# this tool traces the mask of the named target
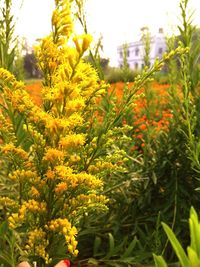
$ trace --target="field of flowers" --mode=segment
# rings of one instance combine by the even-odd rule
[[[191,16],[188,12],[188,0],[180,0],[182,24],[178,27],[180,35],[169,41],[167,52],[151,66],[146,66],[133,82],[107,83],[100,68],[98,54],[96,58],[91,48],[92,37],[87,33],[83,2],[79,0],[56,0],[52,18],[52,31],[50,35],[43,38],[35,49],[35,53],[42,76],[42,80],[28,81],[21,81],[17,78],[15,45],[11,53],[13,31],[11,11],[11,0],[6,0],[2,15],[5,23],[0,24],[0,44],[5,54],[0,54],[0,253],[0,267],[31,267],[97,266],[134,267],[151,266],[162,267],[171,266],[200,267],[200,226],[198,218],[200,211],[199,205],[200,155],[200,99],[199,92],[200,70],[199,65],[200,45],[198,31],[192,24]],[[85,32],[81,35],[74,33],[73,23],[75,16],[81,23]],[[156,79],[163,71],[167,82],[161,84]],[[89,51],[92,63],[86,60],[85,56]],[[128,71],[126,65],[122,73]],[[149,55],[144,55],[147,61]]]

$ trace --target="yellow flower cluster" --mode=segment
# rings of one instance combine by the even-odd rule
[[[86,102],[90,99],[93,98],[95,99],[98,95],[99,98],[99,90],[98,77],[96,70],[89,64],[81,61],[79,65],[76,68],[76,72],[73,77],[72,81],[77,84],[77,86],[81,88],[81,90],[80,95],[85,98]],[[102,94],[106,91],[102,90],[101,93]]]
[[[62,163],[65,155],[64,152],[57,149],[51,148],[47,148],[44,156],[43,159],[45,161],[56,164],[57,163]]]
[[[85,109],[85,99],[84,101],[83,97],[78,97],[80,98],[76,99],[69,100],[65,109],[66,115],[68,116],[75,112],[83,110],[84,107]]]
[[[37,177],[37,173],[33,171],[29,170],[23,170],[25,169],[20,170],[18,169],[14,171],[8,175],[9,179],[13,180],[14,181],[24,182],[29,181],[35,181],[33,180]]]
[[[28,200],[29,201],[23,203],[19,209],[19,220],[21,220],[21,221],[25,219],[25,216],[27,212],[30,212],[34,214],[40,213],[38,214],[45,213],[46,211],[46,203],[44,202],[39,202],[33,199],[32,199]]]
[[[82,34],[84,35],[76,36],[74,37],[73,40],[75,44],[76,48],[76,51],[81,55],[88,49],[92,40],[92,36],[88,34]]]
[[[13,85],[16,81],[15,77],[8,71],[2,68],[0,68],[0,81],[1,85],[9,85],[9,83],[12,87]]]
[[[59,165],[55,167],[55,172],[58,178],[62,180],[67,180],[67,177],[70,177],[73,173],[73,169],[70,168],[70,167],[62,165]]]
[[[46,123],[46,129],[45,133],[57,134],[62,132],[69,128],[69,121],[65,120],[67,119],[61,118],[57,118],[51,117],[49,116],[45,123]]]
[[[1,138],[0,139],[0,143],[3,143],[3,141],[7,143],[16,143],[16,137],[14,131],[13,126],[9,119],[4,117],[2,113],[0,113],[0,134]]]
[[[30,121],[34,121],[34,123],[37,123],[45,126],[45,129],[44,134],[48,135],[51,134],[55,135],[56,134],[61,134],[66,131],[70,129],[72,130],[74,128],[83,124],[83,119],[78,113],[74,113],[70,116],[69,117],[67,121],[66,118],[56,118],[48,114],[44,114],[44,112],[40,112],[39,110],[34,110],[37,112],[32,111],[30,114],[30,117],[27,119]]]
[[[19,226],[25,221],[27,213],[34,214],[34,218],[35,220],[35,216],[39,214],[43,214],[46,213],[46,203],[44,202],[40,202],[33,200],[35,199],[31,199],[19,206],[18,213],[12,213],[8,218],[9,226],[12,228],[16,228]],[[28,220],[30,219],[29,217]]]
[[[28,232],[28,238],[27,243],[25,247],[27,254],[33,254],[33,253],[39,256],[44,259],[46,264],[50,263],[52,260],[46,251],[46,247],[48,246],[49,242],[46,238],[46,234],[40,227],[39,229],[35,229],[31,231]]]
[[[44,147],[46,143],[46,141],[42,133],[39,132],[33,125],[29,124],[27,126],[25,123],[23,129],[27,132],[32,139],[33,141],[34,139],[34,143],[42,147]]]
[[[88,131],[88,119],[94,108],[93,104],[105,91],[105,86],[100,84],[96,70],[81,58],[89,47],[92,40],[91,36],[87,34],[81,35],[72,35],[71,0],[55,0],[56,7],[52,17],[52,34],[41,40],[40,44],[36,49],[37,60],[44,77],[41,106],[35,105],[26,91],[24,84],[17,82],[13,75],[0,68],[0,83],[5,104],[5,110],[0,117],[1,122],[8,120],[8,124],[11,134],[7,136],[5,128],[0,131],[5,136],[4,143],[0,144],[1,159],[6,167],[5,179],[13,184],[13,190],[18,190],[16,198],[17,202],[14,206],[14,194],[13,200],[5,197],[0,199],[0,206],[9,207],[8,218],[9,226],[19,232],[24,244],[21,250],[26,250],[28,256],[32,255],[43,259],[46,263],[50,262],[54,252],[50,250],[49,241],[53,240],[53,244],[63,245],[64,239],[67,247],[67,253],[74,257],[78,255],[76,236],[78,232],[76,228],[79,224],[81,216],[91,208],[95,212],[99,210],[106,210],[107,198],[100,195],[103,185],[102,180],[84,170],[84,164],[88,162],[87,153],[83,154],[89,142]],[[6,117],[7,107],[12,107]],[[13,121],[9,118],[13,115]]]
[[[49,36],[42,39],[41,44],[40,46],[35,48],[35,51],[37,56],[39,60],[39,65],[41,69],[47,77],[48,78],[50,79],[55,72],[60,62],[59,61],[60,53],[58,49],[56,44],[52,42],[52,36]],[[48,73],[47,71],[48,69]]]
[[[116,165],[115,167],[115,164],[111,163],[111,162],[99,161],[94,165],[93,164],[89,166],[88,170],[90,173],[94,173],[94,174],[102,171],[104,170],[108,171],[109,169],[110,171],[115,169]]]
[[[19,218],[18,213],[12,213],[8,218],[8,223],[10,228],[15,229],[19,224]]]
[[[71,0],[57,0],[55,1],[56,5],[56,8],[53,13],[52,18],[52,24],[53,28],[54,38],[56,37],[58,38],[54,40],[59,44],[57,45],[62,45],[63,43],[63,39],[62,38],[63,36],[69,38],[72,33],[73,28],[73,24],[71,16]]]
[[[66,136],[60,139],[59,144],[59,145],[62,149],[67,150],[70,148],[78,148],[80,146],[84,145],[85,141],[85,136],[82,134],[69,134],[71,135],[66,135]]]
[[[69,159],[69,165],[71,166],[78,163],[81,159],[81,157],[75,153],[73,155],[71,152]]]
[[[98,195],[91,193],[93,194],[84,195],[86,194],[81,194],[76,197],[70,199],[69,203],[71,207],[72,210],[80,212],[87,212],[88,209],[91,208],[95,209],[95,207],[101,208],[105,210],[106,208],[106,206],[105,206],[108,202],[109,201],[107,197],[103,195]]]
[[[39,198],[40,194],[40,193],[36,187],[32,186],[31,188],[31,192],[30,190],[32,196],[36,198]]]
[[[12,103],[13,109],[14,107],[16,111],[19,111],[19,113],[25,113],[34,106],[33,105],[32,101],[30,101],[30,97],[28,93],[26,92],[24,87],[21,86],[20,88],[12,92],[9,97],[9,101]]]
[[[57,184],[55,188],[55,192],[56,194],[60,194],[65,193],[68,188],[68,186],[66,182],[61,182]]]
[[[16,206],[16,201],[8,197],[3,197],[5,196],[1,197],[0,198],[0,209],[1,207],[1,206],[5,208],[6,207],[12,207]]]
[[[70,222],[66,219],[59,218],[51,221],[50,221],[48,225],[46,225],[46,229],[47,229],[51,231],[57,232],[62,235],[63,235],[67,244],[68,250],[68,251],[71,255],[76,257],[78,254],[77,246],[78,242],[76,240],[76,236],[78,232],[76,228],[77,227],[72,226]]]
[[[11,154],[16,156],[20,159],[24,161],[28,160],[28,153],[26,151],[19,147],[17,147],[12,143],[8,143],[10,144],[6,144],[1,147],[1,150],[4,154],[9,156]]]
[[[75,188],[78,186],[85,187],[85,186],[91,189],[97,189],[102,187],[103,186],[103,182],[99,179],[92,175],[85,172],[75,173],[73,173],[73,170],[69,167],[65,166],[61,165],[63,166],[56,166],[55,169],[56,175],[58,179],[62,180],[62,182],[64,182],[61,187],[65,185],[67,189],[68,188]],[[60,188],[60,186],[58,187],[59,188]],[[58,189],[57,190],[60,192]]]

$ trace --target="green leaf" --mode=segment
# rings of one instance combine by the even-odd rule
[[[193,250],[197,252],[198,257],[200,257],[200,225],[198,220],[198,216],[194,208],[192,207],[191,206],[190,212],[190,216],[189,223],[190,229],[191,245],[190,245]]]
[[[189,261],[189,266],[192,267],[200,267],[200,259],[199,259],[197,254],[196,251],[195,251],[190,247],[187,248],[187,249]]]
[[[0,237],[2,237],[2,235],[3,235],[7,232],[8,228],[7,222],[6,221],[2,223],[1,222],[0,229]]]
[[[180,262],[182,267],[189,267],[189,262],[188,258],[183,249],[181,245],[173,232],[169,226],[164,223],[162,223],[162,225],[166,234],[167,234],[169,240],[178,258]]]
[[[114,248],[115,244],[113,236],[111,233],[108,233],[109,239],[109,250],[107,254],[104,258],[105,259],[109,259],[112,255],[113,257],[114,252]]]
[[[100,246],[102,242],[101,243],[101,238],[97,236],[95,238],[93,249],[93,255],[96,256],[98,255],[98,251]]]
[[[12,260],[10,259],[10,255],[9,254],[1,253],[0,251],[0,262],[2,260],[9,265],[12,266]]]
[[[154,171],[152,174],[152,179],[154,184],[156,185],[157,183],[157,177]]]
[[[122,254],[121,258],[126,258],[130,256],[137,243],[137,241],[138,241],[136,237],[134,237],[134,238],[131,243],[130,243],[128,247],[125,251],[123,255]]]
[[[154,254],[153,254],[155,265],[155,267],[167,267],[167,263],[165,261],[162,256],[158,256]]]

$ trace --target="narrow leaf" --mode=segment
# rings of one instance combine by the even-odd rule
[[[198,257],[197,253],[190,247],[187,248],[187,249],[189,261],[189,266],[192,267],[199,267],[200,265],[200,259]]]
[[[178,258],[180,262],[182,267],[189,267],[189,261],[186,254],[183,249],[181,245],[177,239],[175,235],[169,226],[164,223],[162,223],[162,225],[166,234],[167,234],[169,240]]]
[[[136,237],[134,237],[134,238],[131,242],[128,247],[125,251],[123,255],[122,254],[121,258],[126,258],[130,256],[137,243],[137,241],[138,241]]]
[[[105,259],[109,259],[112,255],[113,257],[114,251],[114,239],[111,233],[108,234],[109,238],[109,250],[106,256],[105,255]]]
[[[158,256],[154,254],[153,254],[155,265],[155,267],[167,267],[167,263],[165,261],[162,256]]]
[[[95,238],[93,250],[93,255],[96,256],[98,252],[100,246],[102,242],[101,243],[101,238],[97,236]]]
[[[194,208],[192,207],[191,206],[190,213],[190,217],[189,221],[190,231],[191,243],[191,247],[197,254],[199,258],[200,256],[200,225],[198,220],[198,216]]]

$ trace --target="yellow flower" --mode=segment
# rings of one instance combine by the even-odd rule
[[[76,163],[81,160],[80,156],[76,155],[77,154],[73,154],[71,155],[70,156],[70,163],[73,163],[71,164]]]
[[[89,187],[93,189],[101,188],[103,184],[103,182],[101,180],[90,174],[87,174],[86,172],[82,172],[75,175],[75,176],[79,185],[84,184],[84,185]]]
[[[52,17],[52,25],[57,26],[58,23],[60,19],[59,13],[57,9],[56,8],[53,12]]]
[[[77,52],[81,55],[87,50],[92,40],[92,36],[88,34],[84,34],[80,36],[75,36],[73,39],[74,42],[76,47]]]
[[[2,152],[6,154],[9,152],[14,150],[15,149],[15,145],[13,143],[9,143],[9,144],[4,145],[1,149]]]
[[[85,52],[88,48],[89,47],[91,42],[92,42],[92,36],[88,34],[84,34],[83,36],[82,47],[82,51]]]
[[[70,127],[72,123],[69,123],[71,122],[63,118],[55,118],[49,117],[49,120],[46,121],[46,134],[49,134],[50,133],[54,135],[60,131],[66,130],[65,129]]]
[[[53,180],[55,177],[55,172],[51,170],[48,170],[46,174],[47,179],[49,180]]]
[[[51,162],[51,163],[59,161],[58,162],[64,161],[63,160],[65,155],[64,152],[57,149],[52,148],[48,148],[46,151],[46,152],[43,158],[44,161]]]
[[[57,184],[55,189],[55,193],[60,194],[61,194],[65,191],[66,191],[68,187],[67,188],[67,183],[66,182],[62,182]]]
[[[73,113],[68,119],[69,127],[72,129],[78,126],[81,126],[83,123],[83,117],[77,113]]]
[[[28,232],[28,238],[27,242],[26,249],[29,254],[33,254],[38,256],[44,259],[46,264],[50,263],[51,261],[47,252],[46,251],[47,246],[49,245],[49,241],[47,240],[46,239],[46,234],[41,228],[37,228]]]
[[[77,111],[77,112],[82,110],[85,106],[85,102],[83,98],[81,96],[80,98],[71,100],[72,101],[68,101],[66,108],[66,110],[65,108],[67,114],[70,114],[76,111]]]
[[[31,192],[32,196],[39,197],[40,195],[39,191],[33,186],[31,188]]]
[[[1,198],[0,196],[0,207],[2,205],[4,207],[11,207],[16,206],[16,201],[8,197],[6,197],[2,196]]]
[[[19,220],[23,221],[24,219],[25,221],[25,217],[28,211],[29,212],[30,212],[34,214],[40,213],[38,214],[46,212],[46,203],[44,202],[39,202],[33,199],[31,199],[27,201],[22,204],[19,209],[18,216]]]
[[[82,52],[81,46],[79,42],[79,38],[80,37],[76,36],[73,38],[74,44],[75,42],[76,49],[79,54],[83,53]]]
[[[9,174],[9,179],[14,180],[18,180],[19,182],[30,181],[34,181],[37,176],[37,173],[33,171],[29,170],[23,170],[25,169],[20,170],[18,169]]]
[[[58,44],[60,44],[59,41],[62,36],[69,38],[72,32],[73,26],[71,15],[71,9],[70,11],[71,5],[71,1],[69,0],[62,0],[58,1],[58,0],[56,2],[56,11],[57,13],[54,12],[52,19],[52,25],[56,27],[56,29],[55,34],[59,34],[56,36],[55,35]]]
[[[61,140],[59,142],[59,146],[63,149],[67,149],[77,147],[84,145],[85,141],[85,136],[81,134],[73,134],[69,135],[64,136],[66,137],[61,138]]]
[[[12,227],[10,228],[15,229],[16,228],[18,224],[20,219],[19,220],[19,216],[18,213],[13,213],[8,217],[8,221],[9,227]]]
[[[67,180],[69,176],[71,176],[73,172],[73,168],[72,170],[70,167],[62,165],[58,165],[60,166],[56,166],[55,169],[56,174],[59,178],[63,180]]]
[[[10,154],[11,153],[13,155],[17,156],[19,160],[20,159],[21,159],[25,161],[26,160],[28,160],[28,153],[20,147],[16,147],[14,144],[10,143],[9,144],[5,144],[2,148],[1,146],[1,151],[6,154]]]

